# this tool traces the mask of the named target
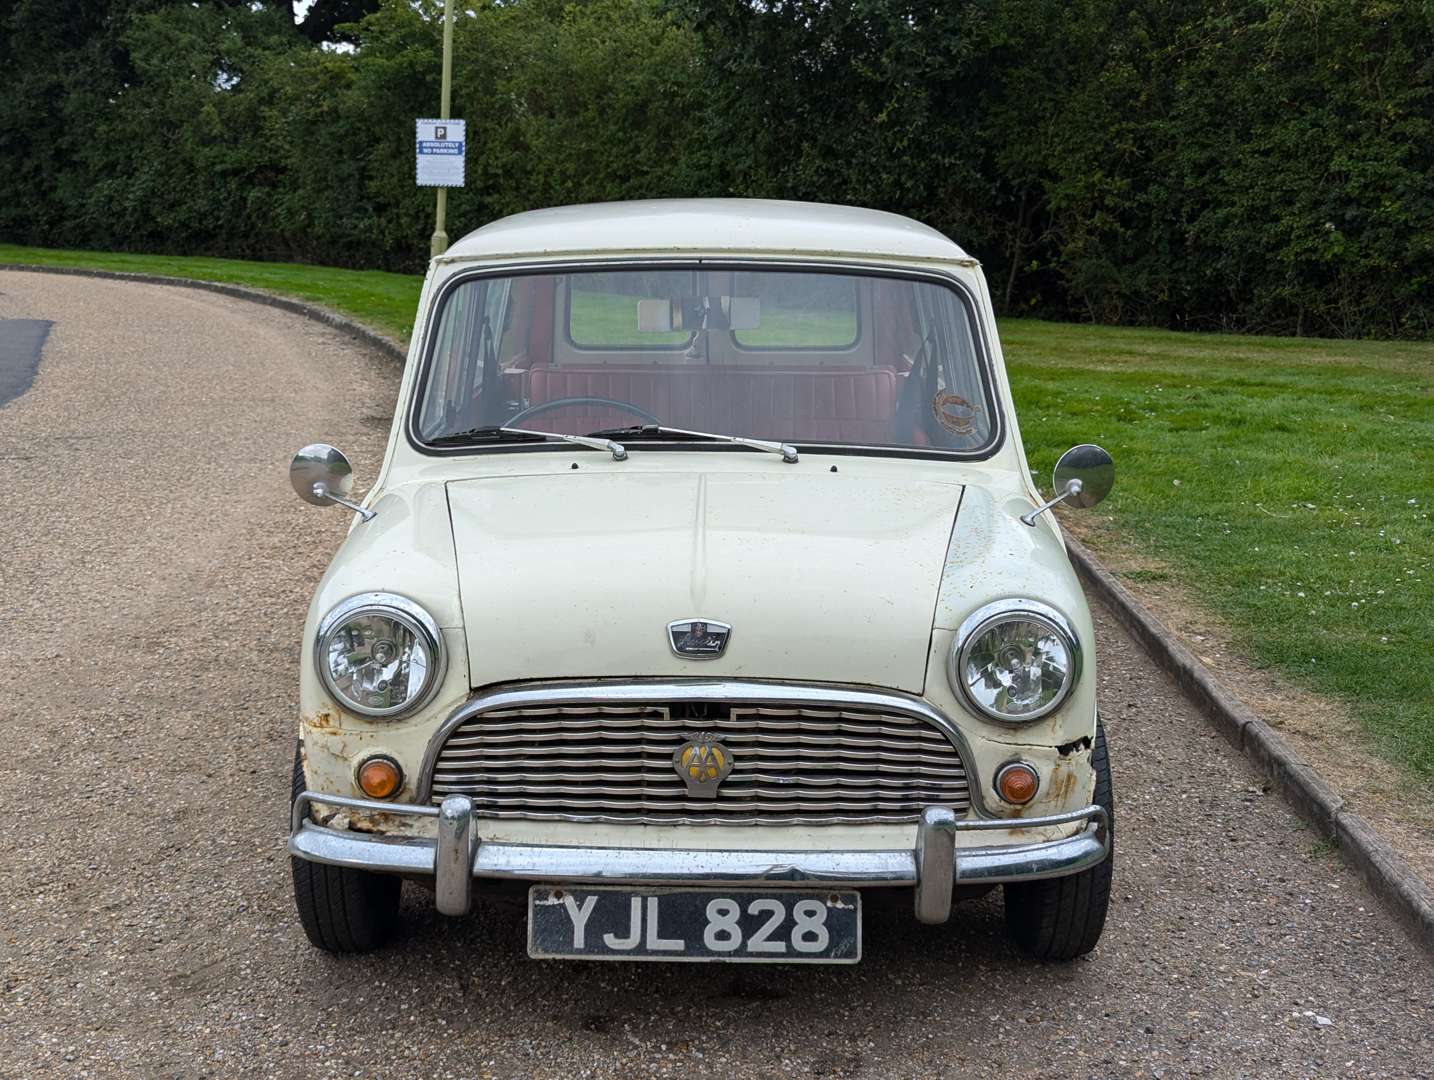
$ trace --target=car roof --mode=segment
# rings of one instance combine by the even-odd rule
[[[504,257],[590,254],[718,252],[838,256],[847,254],[975,263],[958,245],[928,226],[894,213],[836,205],[759,199],[669,199],[577,205],[530,211],[499,219],[463,237],[448,249],[443,261],[481,260]]]

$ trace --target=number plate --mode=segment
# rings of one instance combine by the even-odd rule
[[[598,886],[536,885],[529,891],[528,952],[533,958],[808,963],[856,963],[861,957],[861,922],[860,893],[853,891],[646,889]]]

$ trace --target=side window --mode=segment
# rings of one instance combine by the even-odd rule
[[[479,328],[480,344],[482,351],[478,357],[481,368],[494,367],[492,374],[497,375],[496,358],[501,354],[503,341],[508,329],[509,301],[512,285],[512,279],[500,279],[490,283],[487,289],[483,310],[484,325]]]
[[[485,313],[496,294],[500,303],[506,300],[508,281],[501,282],[501,288],[489,290],[484,281],[470,281],[460,285],[445,299],[436,332],[431,373],[422,413],[424,434],[476,426],[483,379],[483,367],[479,345]]]
[[[925,383],[923,396],[927,401],[928,428],[936,444],[958,449],[979,446],[989,438],[991,423],[979,376],[979,368],[966,310],[950,290],[924,284],[918,287],[918,312],[923,344],[917,364],[909,377],[921,378]]]

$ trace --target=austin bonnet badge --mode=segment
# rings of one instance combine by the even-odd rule
[[[666,627],[670,646],[673,652],[680,657],[697,660],[715,659],[723,654],[731,634],[732,627],[725,623],[701,619],[671,621]]]

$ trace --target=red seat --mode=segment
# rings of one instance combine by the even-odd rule
[[[746,367],[588,367],[534,367],[526,373],[526,396],[530,406],[570,397],[600,397],[630,403],[654,414],[664,425],[797,440],[878,443],[889,441],[891,422],[897,406],[899,375],[891,368],[852,370],[814,369],[788,371]],[[589,405],[575,406],[547,413],[556,429],[577,433],[638,423],[640,419],[631,413]]]

